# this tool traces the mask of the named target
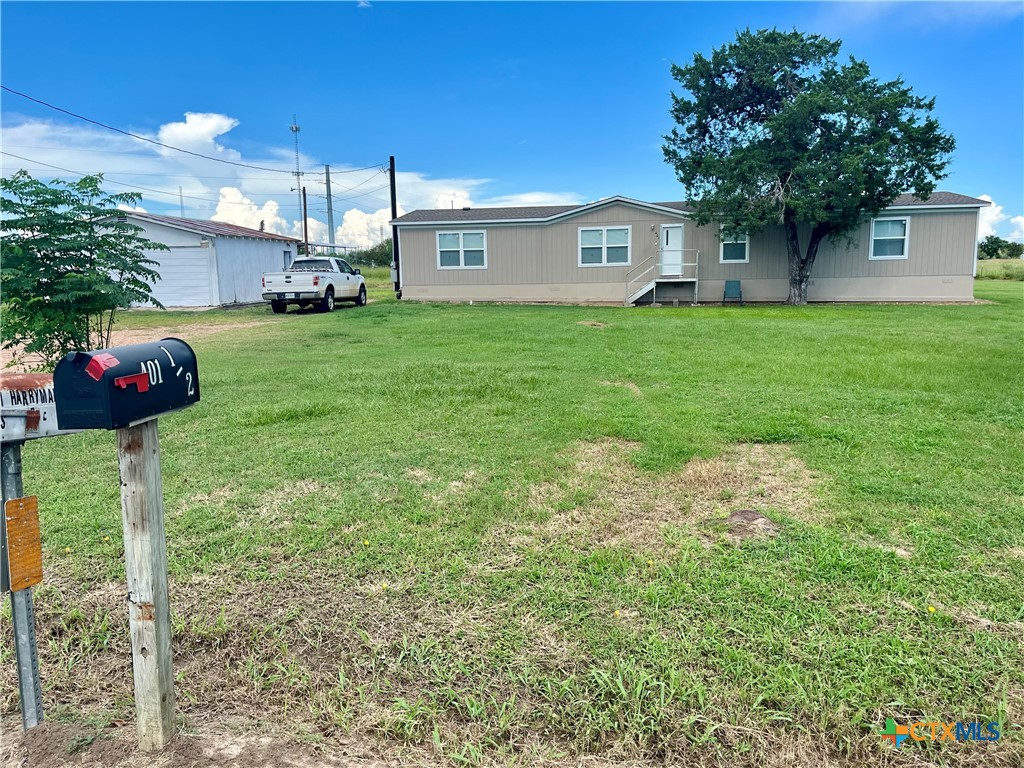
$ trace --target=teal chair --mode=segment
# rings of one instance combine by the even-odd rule
[[[741,287],[741,281],[737,280],[726,280],[725,282],[722,305],[724,306],[728,299],[739,300],[740,306],[744,306]]]

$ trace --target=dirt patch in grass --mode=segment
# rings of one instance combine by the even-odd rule
[[[578,321],[577,324],[582,326],[596,328],[601,328],[601,329],[609,327],[609,324],[603,322],[591,320],[584,320],[582,321]]]
[[[235,492],[235,488],[229,484],[213,490],[209,492],[193,492],[189,494],[188,498],[183,505],[186,509],[201,505],[209,505],[220,506],[224,504],[232,497]]]
[[[561,482],[541,484],[530,490],[530,505],[553,513],[550,519],[540,527],[539,536],[582,535],[600,544],[628,544],[653,549],[665,548],[667,529],[681,529],[704,540],[714,538],[713,529],[721,527],[729,541],[739,541],[752,536],[776,535],[781,528],[764,514],[773,511],[800,519],[809,519],[815,514],[815,478],[786,445],[739,444],[715,458],[690,460],[680,471],[667,474],[648,473],[636,467],[631,455],[640,446],[623,440],[605,439],[580,445],[575,453],[573,466]],[[740,509],[745,513],[729,518]],[[572,503],[582,496],[584,503]]]
[[[460,476],[447,482],[442,478],[435,477],[430,471],[422,468],[407,468],[404,473],[410,481],[421,488],[425,498],[436,504],[442,504],[449,503],[464,496],[482,485],[486,478],[474,469],[467,470]]]
[[[725,531],[725,537],[736,544],[748,539],[765,538],[771,538],[777,536],[781,530],[781,526],[771,520],[764,515],[754,510],[742,509],[732,513],[721,523]]]
[[[329,486],[310,480],[302,480],[268,490],[255,497],[232,484],[226,485],[208,492],[192,493],[183,503],[180,509],[171,510],[170,514],[177,514],[201,506],[214,507],[223,510],[225,515],[231,515],[240,528],[268,525],[287,528],[293,524],[293,516],[286,511],[317,503],[317,499],[330,494]]]
[[[901,559],[909,559],[913,557],[913,550],[907,547],[873,539],[868,539],[864,542],[866,546],[892,553]]]
[[[638,398],[643,398],[643,393],[639,387],[633,382],[627,381],[623,382],[613,381],[600,381],[599,383],[605,386],[624,388],[628,390]]]
[[[1006,635],[1016,639],[1024,638],[1024,622],[1014,621],[1000,622],[987,619],[967,609],[955,608],[944,608],[943,610],[959,622],[972,629]]]
[[[426,469],[418,468],[408,468],[406,470],[406,474],[414,483],[421,485],[428,483],[432,480],[432,476]]]
[[[320,744],[302,744],[291,740],[265,736],[240,734],[204,729],[196,733],[178,734],[164,750],[153,753],[143,753],[137,748],[135,727],[98,727],[66,723],[45,722],[38,727],[10,739],[12,743],[0,750],[1,765],[13,767],[23,765],[27,768],[63,768],[67,766],[102,766],[110,768],[301,768],[383,768],[386,764],[370,756],[366,750],[347,744],[332,744],[329,752]]]
[[[256,327],[268,324],[272,321],[253,321],[204,325],[192,324],[141,329],[119,330],[112,331],[111,346],[122,346],[147,342],[169,337],[181,338],[187,342],[224,332]],[[8,349],[0,350],[0,371],[25,372],[36,370],[40,363],[38,358],[30,357],[16,365],[8,366],[21,351],[20,347],[16,352]]]

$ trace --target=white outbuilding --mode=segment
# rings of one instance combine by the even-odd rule
[[[280,235],[225,223],[136,212],[125,212],[120,216],[145,230],[140,236],[168,246],[169,250],[147,251],[146,256],[160,263],[155,269],[161,276],[154,286],[153,295],[164,307],[185,307],[214,306],[262,301],[261,273],[284,270],[298,254],[299,240]]]

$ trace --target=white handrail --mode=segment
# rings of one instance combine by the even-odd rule
[[[627,307],[631,303],[630,299],[640,281],[653,282],[655,292],[658,280],[680,280],[687,281],[692,280],[694,284],[694,304],[697,304],[697,293],[699,286],[699,249],[658,249],[653,256],[647,258],[628,271],[626,277],[626,293],[624,303]],[[663,273],[665,252],[682,253],[682,261],[678,262],[679,272]],[[687,254],[693,254],[693,261],[686,261]],[[692,267],[692,276],[688,274],[688,267]],[[653,270],[655,274],[652,278],[647,277]],[[677,263],[673,262],[671,266],[675,267]]]

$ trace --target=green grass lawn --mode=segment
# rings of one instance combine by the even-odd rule
[[[240,311],[266,324],[196,338],[203,401],[161,422],[179,716],[185,728],[226,721],[335,745],[342,739],[369,744],[399,764],[496,765],[571,762],[592,754],[616,763],[765,764],[1018,765],[1024,761],[1024,582],[1022,292],[1018,283],[977,283],[978,306],[847,305],[656,309],[414,304],[387,298],[386,273],[374,276],[369,307],[273,317],[268,307]],[[133,719],[114,434],[91,433],[30,443],[24,448],[25,490],[40,497],[47,579],[36,595],[46,706],[53,719]],[[1003,739],[989,744],[907,743],[896,751],[876,734],[888,716],[899,721],[1000,721]],[[0,644],[0,708],[9,717],[18,708],[9,631]],[[737,509],[754,509],[771,520],[777,534],[741,539],[725,518]],[[239,311],[212,311],[172,320],[187,340],[189,325],[230,321]],[[166,313],[132,312],[122,322],[137,328],[169,323]]]
[[[1024,260],[1018,259],[991,259],[991,260],[978,260],[977,278],[984,279],[1024,281]]]

